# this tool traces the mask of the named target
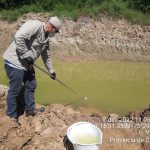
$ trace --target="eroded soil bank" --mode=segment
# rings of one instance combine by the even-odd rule
[[[54,53],[53,56],[67,60],[99,60],[103,59],[114,60],[126,60],[135,61],[150,62],[150,26],[142,26],[130,23],[125,20],[121,19],[117,20],[113,20],[111,17],[101,14],[98,19],[93,19],[86,17],[80,17],[78,20],[74,21],[70,19],[62,18],[63,23],[62,30],[62,34],[60,34],[50,40],[52,52]],[[11,23],[0,21],[0,49],[1,53],[7,48],[17,30],[26,20],[33,19],[37,19],[43,21],[47,20],[49,18],[48,14],[44,14],[40,13],[36,14],[30,13],[23,16],[15,22]]]

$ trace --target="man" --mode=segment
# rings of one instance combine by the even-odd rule
[[[22,87],[24,87],[24,94],[25,108],[26,114],[27,116],[31,115],[32,116],[36,115],[37,111],[38,111],[35,107],[34,94],[36,87],[35,71],[34,70],[33,65],[36,59],[41,55],[44,63],[52,79],[55,80],[56,76],[56,74],[53,69],[50,55],[49,50],[49,37],[54,36],[58,31],[58,34],[61,26],[61,23],[58,17],[51,17],[46,23],[34,20],[30,20],[23,24],[22,26],[17,32],[12,43],[11,44],[5,52],[3,56],[5,60],[5,67],[6,73],[9,79],[9,87],[7,101],[7,109],[6,113],[10,118],[17,119],[18,117],[18,112],[17,98],[19,95],[21,91]]]

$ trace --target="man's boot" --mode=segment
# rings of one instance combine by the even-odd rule
[[[26,117],[30,116],[34,116],[38,114],[39,113],[41,113],[45,111],[45,108],[43,107],[40,108],[32,110],[26,110]]]

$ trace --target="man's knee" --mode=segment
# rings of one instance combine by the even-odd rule
[[[37,86],[36,79],[31,80],[33,81],[26,81],[25,84],[25,89],[35,90]]]
[[[22,86],[23,76],[22,71],[19,75],[19,71],[18,74],[14,73],[12,73],[12,76],[10,78],[9,87],[9,91],[10,91],[17,94],[21,91]]]
[[[31,87],[32,89],[36,89],[37,85],[36,79],[35,79],[31,81]]]

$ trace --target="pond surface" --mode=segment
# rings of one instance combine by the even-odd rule
[[[63,62],[54,60],[53,63],[58,78],[82,96],[89,97],[86,103],[81,102],[81,98],[77,96],[56,81],[51,80],[50,77],[40,71],[40,70],[36,69],[37,86],[36,95],[35,93],[36,102],[43,104],[62,103],[66,104],[70,103],[76,107],[84,107],[87,109],[93,108],[101,112],[125,114],[128,114],[128,112],[136,109],[140,109],[147,108],[150,103],[150,64],[148,63],[119,62],[112,61],[90,62]],[[3,64],[1,60],[0,64],[0,68],[1,72],[0,77],[0,84],[9,84],[3,68]],[[40,61],[38,61],[37,64],[45,69],[44,64]]]
[[[37,74],[38,88],[36,93],[36,97],[38,102],[46,104],[55,103],[63,103],[67,104],[70,103],[74,106],[79,107],[86,107],[86,109],[95,108],[97,111],[114,112],[121,114],[128,114],[128,112],[137,109],[142,109],[146,107],[150,104],[150,64],[142,63],[120,62],[112,62],[109,61],[105,62],[86,62],[82,63],[70,62],[54,62],[55,70],[56,70],[58,79],[64,82],[70,87],[77,92],[82,96],[88,97],[87,103],[83,103],[80,98],[71,92],[63,86],[56,81],[49,80],[49,77],[45,75],[37,69]]]

